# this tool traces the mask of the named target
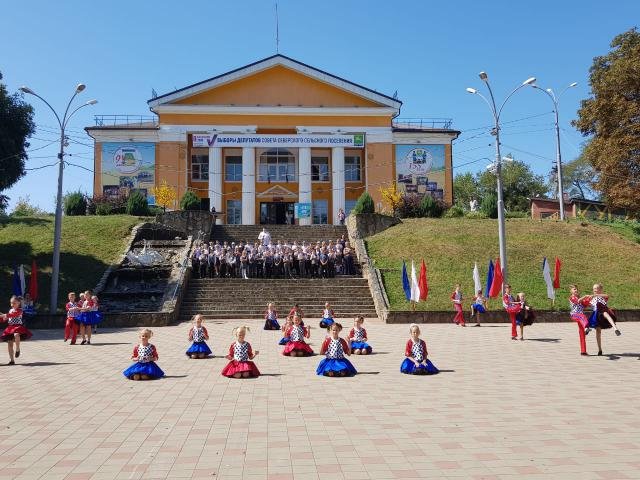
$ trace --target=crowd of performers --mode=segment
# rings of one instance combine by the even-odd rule
[[[343,327],[328,301],[319,315],[319,327],[327,332],[318,352],[325,357],[317,367],[316,374],[332,377],[352,376],[358,372],[347,357],[354,355],[369,355],[372,351],[362,315],[357,317],[345,340],[341,335]],[[616,323],[616,314],[608,307],[609,295],[605,293],[602,284],[594,284],[591,294],[581,296],[577,286],[571,285],[569,301],[570,317],[578,326],[580,353],[587,356],[585,336],[595,329],[598,355],[602,355],[602,330],[612,329],[618,337],[622,334]],[[315,355],[307,341],[312,333],[310,327],[303,322],[304,313],[297,303],[289,312],[281,327],[274,303],[268,303],[264,315],[264,330],[282,331],[282,336],[277,343],[283,347],[282,355],[294,357]],[[66,307],[67,316],[64,331],[64,341],[75,345],[80,335],[82,345],[91,344],[92,329],[103,320],[97,297],[89,290],[77,296],[74,292],[69,292]],[[233,330],[234,341],[229,347],[226,357],[229,361],[221,375],[236,378],[256,377],[261,374],[253,361],[259,352],[253,350],[246,337],[251,328],[243,324]],[[24,298],[13,295],[10,300],[10,310],[4,314],[0,313],[0,321],[8,324],[0,337],[8,345],[9,365],[14,365],[21,354],[21,342],[30,338],[32,334],[25,325]],[[144,328],[140,333],[140,343],[134,347],[131,359],[135,362],[123,372],[128,379],[137,380],[160,378],[165,375],[155,362],[158,358],[158,350],[149,342],[154,332]],[[514,297],[510,284],[505,284],[502,304],[511,321],[511,340],[524,340],[524,328],[533,324],[536,315],[522,291]],[[409,329],[410,336],[405,346],[405,358],[400,368],[401,373],[422,375],[439,373],[429,359],[425,341],[420,338],[421,332],[418,325],[412,324]],[[191,345],[185,353],[190,359],[201,359],[214,355],[207,344],[209,337],[202,315],[195,315],[187,337]],[[488,311],[487,300],[480,290],[472,297],[471,318],[475,318],[475,326],[480,327],[482,315]],[[464,317],[463,296],[459,284],[450,297],[455,310],[454,323],[463,327],[467,325]],[[585,308],[592,309],[588,317]]]

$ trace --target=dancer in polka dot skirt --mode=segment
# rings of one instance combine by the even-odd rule
[[[285,322],[281,328],[283,335],[279,342],[279,345],[286,345],[290,340],[290,339],[287,335],[287,334],[290,330],[293,325],[293,316],[295,315],[290,315],[286,318]]]
[[[326,302],[323,311],[322,318],[320,322],[320,328],[325,329],[331,326],[334,322],[335,313],[331,307],[329,302]]]
[[[193,359],[200,359],[205,358],[213,353],[205,341],[209,339],[207,328],[203,326],[204,320],[202,314],[198,314],[193,317],[193,326],[190,330],[188,336],[189,340],[193,342],[189,349],[186,351],[186,355]]]
[[[585,335],[589,333],[590,329],[588,326],[588,319],[584,312],[584,307],[589,304],[587,296],[580,297],[578,289],[576,285],[571,285],[570,288],[571,296],[569,297],[570,315],[571,320],[575,322],[578,326],[581,355],[586,356],[588,355],[586,345]]]
[[[511,322],[511,336],[512,340],[517,340],[517,332],[516,315],[520,312],[521,308],[521,304],[515,300],[511,292],[511,286],[507,284],[504,284],[503,306],[508,314]]]
[[[2,341],[7,342],[8,351],[10,360],[8,365],[15,365],[15,358],[19,358],[21,353],[20,346],[21,340],[28,340],[33,334],[23,325],[23,312],[21,306],[21,298],[13,295],[10,300],[11,307],[8,313],[4,314],[0,314],[0,321],[7,322],[8,325],[1,335],[0,338]]]
[[[284,356],[310,356],[314,354],[312,348],[305,342],[305,338],[310,338],[310,331],[309,327],[303,327],[301,324],[301,319],[299,315],[294,315],[293,324],[285,333],[285,337],[289,337],[289,341],[286,345],[282,353]]]
[[[367,342],[368,338],[366,330],[362,326],[364,322],[364,316],[359,316],[354,319],[354,327],[350,331],[348,337],[350,341],[350,347],[353,354],[358,355],[366,355],[372,353],[372,347]]]
[[[234,329],[233,333],[237,340],[230,345],[229,352],[226,358],[230,360],[226,367],[221,372],[223,376],[234,378],[241,378],[258,377],[260,373],[257,367],[252,360],[260,353],[257,351],[253,352],[251,345],[245,339],[246,335],[250,330],[248,326],[241,326]]]
[[[165,374],[155,362],[159,358],[157,350],[155,346],[148,342],[154,333],[149,329],[140,330],[140,343],[134,347],[131,359],[135,362],[123,372],[124,376],[132,380],[147,380],[162,378]]]
[[[410,325],[410,333],[411,337],[407,342],[405,350],[405,359],[401,365],[400,369],[402,373],[408,374],[423,375],[436,374],[440,372],[431,361],[427,359],[428,354],[426,344],[420,337],[420,327],[416,324]]]
[[[280,326],[278,320],[277,321],[278,316],[277,312],[273,303],[268,303],[264,316],[265,319],[264,330],[280,330]]]
[[[593,294],[585,298],[592,307],[593,311],[589,319],[589,326],[596,329],[596,339],[598,347],[598,355],[602,355],[602,346],[601,337],[602,329],[608,329],[613,328],[617,336],[621,336],[621,332],[617,326],[616,321],[616,316],[612,309],[608,308],[609,295],[603,293],[603,285],[598,283],[593,285]]]
[[[351,350],[347,342],[338,336],[343,327],[340,323],[334,322],[329,328],[329,335],[324,341],[321,347],[320,353],[325,355],[325,357],[318,366],[316,371],[317,375],[322,375],[332,377],[354,376],[357,372],[355,368],[345,356],[351,354]]]

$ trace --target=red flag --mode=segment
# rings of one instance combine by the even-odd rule
[[[29,293],[32,301],[36,300],[38,295],[37,272],[37,267],[35,259],[33,259],[31,269],[29,287]]]
[[[491,286],[489,292],[489,297],[493,298],[501,296],[502,292],[502,288],[503,278],[502,270],[499,259],[496,259],[494,271],[494,275]]]
[[[426,301],[428,294],[428,284],[426,274],[426,266],[423,258],[421,265],[419,277],[419,289],[420,293],[419,298],[422,301]]]
[[[559,289],[560,287],[560,280],[561,262],[560,260],[557,256],[555,259],[555,268],[554,272],[553,285],[554,289]]]

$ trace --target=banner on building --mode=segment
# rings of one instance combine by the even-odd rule
[[[319,147],[338,147],[357,148],[364,147],[365,141],[365,134],[341,135],[308,135],[256,134],[241,134],[237,135],[221,134],[192,134],[192,147],[243,147],[280,148]]]
[[[445,174],[445,145],[396,145],[396,179],[399,191],[424,195],[428,194],[437,199],[444,200]]]
[[[311,218],[312,203],[296,203],[294,204],[295,214],[295,218],[299,219],[302,218]]]
[[[155,203],[152,190],[155,185],[155,143],[132,143],[102,143],[102,194],[106,196],[117,196],[135,191],[140,191],[150,203]]]

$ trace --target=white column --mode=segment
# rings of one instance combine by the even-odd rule
[[[337,225],[341,224],[338,218],[338,211],[345,208],[345,184],[344,161],[344,147],[332,147],[332,200],[333,224]]]
[[[242,152],[242,224],[247,225],[251,225],[255,224],[255,149],[250,147],[243,147]]]
[[[303,203],[311,203],[312,201],[311,161],[311,148],[307,147],[301,147],[299,150],[298,171],[299,179],[298,183],[299,187],[299,195],[298,202]],[[299,219],[299,225],[311,225],[312,221],[311,217],[307,218],[303,218]]]
[[[222,197],[223,184],[222,175],[222,149],[219,147],[209,147],[209,181],[208,192],[211,206],[216,208],[216,212],[223,212]],[[219,215],[216,219],[216,224],[222,224],[222,219]]]

